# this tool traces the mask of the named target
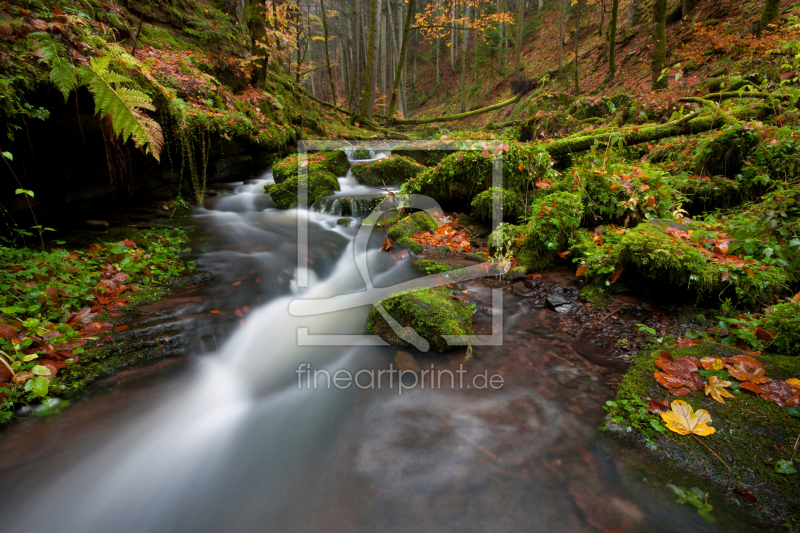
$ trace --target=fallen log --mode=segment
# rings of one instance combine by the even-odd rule
[[[761,106],[754,108],[744,107],[729,111],[721,112],[714,112],[706,108],[671,122],[652,126],[630,127],[611,131],[607,130],[597,133],[580,136],[574,136],[547,143],[540,143],[541,148],[553,156],[584,151],[589,149],[596,143],[621,142],[627,146],[645,143],[679,135],[694,134],[716,129],[737,120],[751,120],[762,119],[775,112],[771,106]]]
[[[515,96],[505,101],[486,107],[462,113],[446,116],[412,119],[392,119],[390,123],[397,124],[427,124],[437,122],[444,122],[460,120],[476,115],[503,108],[520,100],[521,96],[516,94]]]

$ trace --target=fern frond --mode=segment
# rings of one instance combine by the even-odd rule
[[[66,101],[70,93],[78,87],[78,73],[76,68],[65,58],[66,52],[62,44],[52,38],[49,34],[42,32],[31,33],[30,36],[39,40],[39,45],[36,51],[41,54],[50,68],[49,79],[63,95]]]
[[[112,74],[108,69],[110,63],[109,56],[90,61],[90,66],[83,66],[79,71],[82,79],[94,96],[96,111],[101,117],[110,116],[114,133],[122,138],[123,143],[131,138],[136,146],[145,150],[159,161],[164,142],[163,133],[159,124],[144,113],[141,109],[156,110],[150,98],[143,92],[125,87],[115,87],[113,80],[119,79],[119,75]]]

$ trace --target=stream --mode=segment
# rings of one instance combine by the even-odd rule
[[[199,268],[214,274],[189,297],[172,299],[171,319],[193,335],[193,355],[112,376],[61,412],[12,426],[0,438],[0,513],[3,532],[311,532],[712,531],[752,530],[744,513],[700,481],[681,478],[615,438],[597,431],[604,417],[603,403],[615,395],[614,372],[582,357],[571,347],[575,339],[559,328],[557,313],[510,291],[494,277],[453,284],[452,291],[467,291],[476,306],[475,333],[490,334],[494,314],[492,288],[503,287],[503,346],[476,346],[469,361],[462,346],[445,355],[415,354],[419,366],[463,376],[463,386],[410,387],[410,375],[390,383],[386,373],[370,387],[336,387],[297,373],[300,367],[332,373],[387,370],[397,349],[387,346],[299,345],[298,328],[308,328],[309,335],[362,335],[370,305],[312,316],[293,316],[288,309],[293,299],[317,299],[364,291],[365,285],[356,267],[354,241],[362,218],[352,217],[350,226],[338,225],[339,215],[302,210],[277,211],[262,190],[272,177],[269,170],[256,180],[227,185],[231,194],[211,198],[185,222],[198,228],[193,238],[204,251],[197,258]],[[421,277],[407,254],[381,252],[382,231],[371,235],[365,258],[375,287],[388,287]],[[690,505],[678,505],[666,482],[709,489],[718,524],[707,523]],[[297,271],[297,217],[308,218],[309,271]],[[349,172],[338,198],[382,192],[356,183]],[[480,374],[502,377],[502,387],[478,387]],[[299,277],[308,278],[309,288],[300,288]]]

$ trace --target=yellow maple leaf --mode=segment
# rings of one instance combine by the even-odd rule
[[[800,379],[796,378],[789,378],[791,379],[786,379],[785,382],[790,385],[796,389],[800,390]]]
[[[731,385],[730,381],[721,380],[716,376],[711,375],[708,382],[705,385],[705,391],[706,395],[710,395],[716,401],[723,403],[725,402],[723,397],[736,398],[725,388]]]
[[[672,409],[660,414],[665,423],[666,427],[672,431],[682,435],[693,434],[701,436],[706,436],[715,433],[716,429],[708,425],[712,420],[708,412],[702,409],[695,412],[689,404],[681,400],[674,400],[671,405]]]

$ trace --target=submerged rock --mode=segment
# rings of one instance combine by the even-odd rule
[[[335,150],[308,154],[308,170],[309,174],[315,171],[323,170],[331,173],[336,177],[345,176],[350,167],[350,163],[345,152],[340,150]],[[298,167],[298,158],[297,154],[293,154],[274,164],[273,167],[273,177],[276,184],[282,183],[292,177],[297,177]]]
[[[472,321],[473,309],[463,301],[454,297],[445,287],[433,287],[399,292],[381,301],[380,305],[403,327],[411,327],[420,336],[428,341],[432,350],[443,353],[449,346],[442,335],[474,335]],[[386,342],[395,346],[412,346],[409,342],[401,338],[389,325],[374,307],[368,316],[367,325],[368,333],[380,336]]]
[[[340,190],[340,185],[338,179],[331,172],[324,170],[316,170],[308,173],[308,185],[307,198],[309,206],[322,197],[331,195],[336,191]],[[282,209],[290,209],[298,206],[298,176],[292,176],[282,182],[274,184],[269,184],[265,186],[265,192],[269,193],[272,200],[277,208]]]

